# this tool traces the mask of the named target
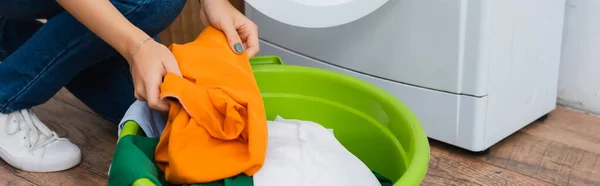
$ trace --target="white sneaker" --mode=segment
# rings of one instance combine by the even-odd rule
[[[26,171],[35,172],[51,172],[65,170],[73,167],[77,165],[81,162],[81,153],[79,148],[68,140],[64,138],[59,138],[56,133],[52,131],[39,120],[32,110],[25,109],[7,114],[0,113],[0,157],[8,163],[16,168]]]

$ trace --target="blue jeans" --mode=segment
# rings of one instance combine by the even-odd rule
[[[133,83],[126,60],[115,50],[80,23],[53,0],[0,0],[0,62],[0,112],[5,113],[28,108],[45,103],[63,87],[67,89],[94,111],[110,121],[117,122],[121,119],[129,106],[135,101]],[[156,36],[173,22],[184,6],[186,0],[110,0],[115,7],[131,22],[151,36]],[[48,19],[48,23],[42,24],[34,19]]]

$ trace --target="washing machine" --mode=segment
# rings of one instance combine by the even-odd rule
[[[278,55],[288,64],[314,67],[336,71],[365,80],[382,88],[394,95],[411,109],[417,116],[430,138],[476,152],[483,151],[529,124],[551,112],[556,107],[557,89],[565,0],[336,0],[246,0],[245,14],[258,25],[261,51],[259,55]]]

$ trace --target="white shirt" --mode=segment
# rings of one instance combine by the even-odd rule
[[[254,186],[279,186],[283,185],[290,186],[380,186],[381,184],[366,165],[339,143],[331,131],[314,122],[295,120],[286,120],[278,116],[274,121],[268,121],[269,136],[266,159],[262,168],[253,177]]]

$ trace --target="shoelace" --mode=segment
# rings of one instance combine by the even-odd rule
[[[38,149],[57,141],[60,139],[56,133],[52,131],[46,126],[31,112],[27,109],[23,109],[9,114],[6,121],[5,130],[8,135],[13,135],[23,130],[27,131],[24,138],[28,146],[30,154],[35,150]]]

